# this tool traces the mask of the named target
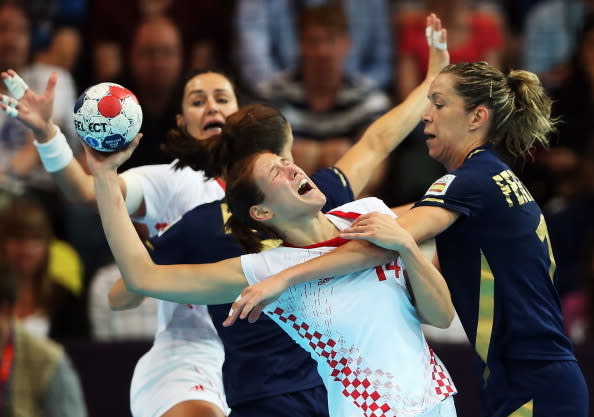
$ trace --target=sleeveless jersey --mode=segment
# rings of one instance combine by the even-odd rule
[[[305,390],[322,384],[313,362],[307,353],[302,350],[271,320],[265,316],[252,325],[243,319],[230,328],[223,327],[222,323],[228,315],[230,304],[208,306],[208,308],[225,348],[225,362],[223,368],[223,380],[228,403],[232,407],[237,404],[281,394]],[[226,233],[223,226],[229,215],[224,201],[218,201],[195,207],[161,234],[150,239],[149,250],[154,261],[159,264],[194,264],[215,262],[244,254],[239,245],[231,235]],[[326,196],[327,202],[322,210],[327,210],[353,200],[353,195],[349,183],[341,171],[336,168],[319,170],[310,178]]]
[[[266,313],[317,362],[318,371],[328,391],[328,402],[331,416],[351,417],[358,416],[413,416],[429,411],[456,391],[447,371],[425,341],[417,314],[406,286],[403,261],[399,258],[390,264],[342,276],[330,277],[300,284],[290,288],[266,308]],[[294,265],[327,253],[345,240],[338,238],[302,248],[283,246],[256,254],[241,256],[242,267],[249,283],[253,284]],[[366,198],[342,206],[329,212],[327,217],[341,230],[348,227],[359,214],[377,211],[392,214],[389,208],[377,198]]]
[[[573,358],[571,345],[564,333],[559,299],[555,287],[555,264],[544,218],[540,209],[522,182],[495,154],[491,146],[487,145],[473,149],[461,167],[434,182],[416,206],[438,206],[460,214],[459,220],[435,238],[441,269],[450,289],[455,307],[468,337],[483,363],[482,375],[489,390],[489,379],[495,380],[502,359],[560,360]]]

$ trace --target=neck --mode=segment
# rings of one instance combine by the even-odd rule
[[[483,145],[487,144],[487,140],[481,140],[477,139],[472,141],[468,143],[460,149],[455,158],[452,158],[452,161],[444,165],[447,171],[451,172],[460,167],[464,162],[471,151],[476,148]]]
[[[308,95],[335,94],[341,88],[343,77],[342,71],[338,71],[334,70],[330,71],[324,71],[321,74],[319,68],[313,66],[303,65],[302,72],[303,82]]]
[[[285,241],[296,246],[306,246],[332,239],[339,235],[339,231],[336,227],[321,211],[316,216],[303,221],[299,221],[292,225],[284,228]]]

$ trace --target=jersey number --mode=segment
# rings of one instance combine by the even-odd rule
[[[387,271],[393,270],[396,279],[400,278],[400,273],[401,267],[396,264],[396,260],[392,262],[382,266],[376,266],[375,269],[379,281],[384,281],[387,279],[386,274]]]
[[[549,273],[551,280],[553,280],[554,274],[556,267],[556,263],[553,254],[552,248],[548,234],[548,230],[546,224],[545,219],[543,214],[541,214],[539,223],[537,228],[536,233],[541,242],[545,243],[545,239],[547,245],[549,258],[550,262]]]

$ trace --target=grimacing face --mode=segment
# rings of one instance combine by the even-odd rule
[[[185,87],[182,105],[182,114],[177,116],[178,127],[185,126],[189,134],[196,139],[205,139],[220,133],[227,117],[238,110],[237,99],[231,82],[221,74],[209,72],[197,75],[188,81]]]
[[[301,169],[289,160],[280,156],[270,153],[262,153],[257,156],[253,166],[253,177],[257,185],[265,195],[265,200],[257,206],[263,207],[275,216],[277,225],[279,221],[287,219],[299,219],[305,215],[318,213],[327,200],[324,195]]]

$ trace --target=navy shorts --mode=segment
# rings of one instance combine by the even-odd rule
[[[589,417],[589,398],[588,389],[579,365],[576,361],[546,361],[512,360],[507,362],[507,382],[505,387],[499,387],[496,391],[492,387],[488,388],[485,397],[487,404],[483,411],[485,416],[492,417],[506,417],[510,416],[527,417]]]
[[[232,407],[232,411],[229,417],[296,417],[300,416],[317,417],[329,417],[327,398],[327,392],[324,386],[318,386],[310,389],[268,397],[236,405]]]

